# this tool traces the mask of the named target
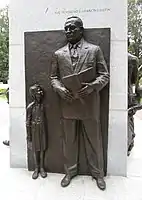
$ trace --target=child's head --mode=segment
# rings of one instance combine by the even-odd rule
[[[36,84],[34,84],[34,85],[30,87],[30,94],[33,99],[34,100],[38,102],[39,103],[42,101],[43,97],[43,90],[40,85]]]

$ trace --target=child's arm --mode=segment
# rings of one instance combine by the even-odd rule
[[[29,104],[26,110],[26,121],[27,135],[27,140],[31,142],[32,140],[31,126],[32,116],[32,110],[33,104]]]

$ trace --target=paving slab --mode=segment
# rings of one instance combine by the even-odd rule
[[[0,199],[5,200],[14,200],[18,199],[23,200],[142,200],[142,140],[142,136],[141,132],[142,128],[142,121],[138,115],[135,118],[135,133],[136,131],[135,145],[130,156],[128,158],[128,177],[115,177],[109,176],[105,178],[107,187],[106,191],[102,191],[97,188],[95,180],[93,180],[88,176],[79,176],[75,178],[71,183],[69,187],[63,189],[60,185],[60,182],[63,177],[63,174],[55,174],[49,173],[46,179],[39,178],[38,180],[31,180],[32,172],[27,171],[27,169],[10,169],[9,164],[9,147],[5,146],[2,142],[4,139],[8,139],[9,121],[8,105],[7,105],[6,101],[0,101],[0,150],[0,156],[1,160],[0,169],[1,174],[0,183]]]

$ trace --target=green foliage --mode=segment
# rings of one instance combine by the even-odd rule
[[[0,95],[2,93],[6,93],[6,90],[8,90],[4,88],[0,88]]]
[[[7,99],[6,96],[6,89],[0,88],[0,99]]]
[[[8,7],[5,8],[0,10],[0,81],[4,81],[8,80],[8,76],[9,62],[9,28],[8,11]]]
[[[142,0],[137,0],[137,4],[140,4],[138,5],[142,4]]]
[[[142,65],[142,0],[137,0],[139,1],[133,0],[128,0],[128,34],[131,40],[131,45],[130,43],[129,51],[138,57],[140,62],[140,65]]]

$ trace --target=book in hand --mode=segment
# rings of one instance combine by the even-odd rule
[[[66,76],[62,78],[62,81],[65,87],[72,92],[75,98],[77,99],[79,98],[77,94],[78,91],[81,90],[82,86],[82,83],[88,83],[92,81],[93,81],[94,77],[94,71],[93,67],[91,67],[78,73],[76,73]],[[83,102],[81,103],[85,102],[81,99],[79,99]]]
[[[78,76],[81,83],[88,83],[93,81],[95,76],[94,73],[94,69],[95,68],[91,67],[89,68],[88,68],[78,73]]]

